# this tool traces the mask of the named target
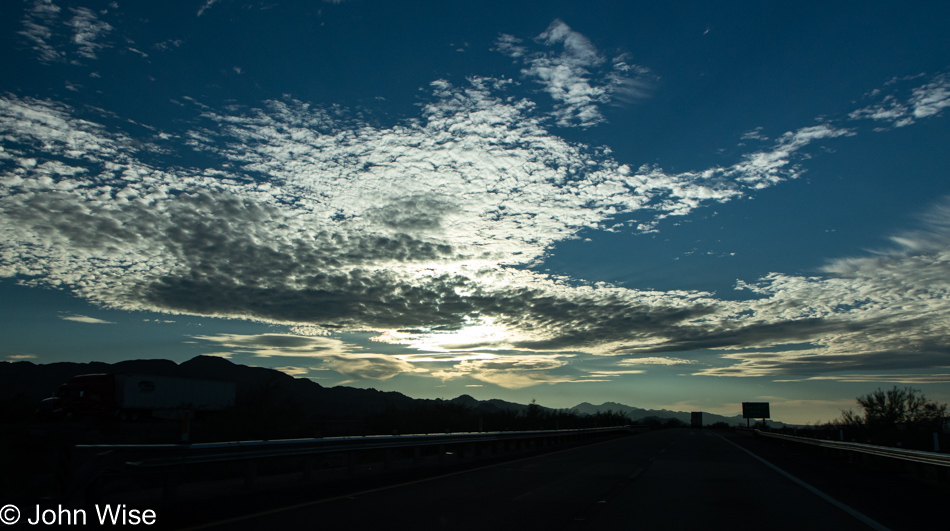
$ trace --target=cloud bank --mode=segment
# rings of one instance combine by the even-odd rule
[[[780,134],[768,147],[745,154],[733,164],[671,174],[655,165],[634,165],[613,159],[609,149],[570,142],[551,132],[555,127],[590,127],[604,121],[600,105],[647,97],[648,70],[604,58],[585,37],[556,20],[529,45],[514,36],[501,35],[494,47],[522,64],[521,75],[538,83],[554,103],[553,111],[512,93],[512,79],[471,76],[463,86],[435,79],[419,116],[391,125],[370,124],[343,109],[322,107],[288,97],[252,107],[211,108],[192,99],[183,104],[192,121],[177,135],[136,136],[60,102],[5,94],[0,97],[0,274],[29,284],[63,287],[102,307],[257,320],[294,327],[306,335],[200,336],[200,341],[257,356],[310,357],[348,378],[386,379],[402,373],[421,373],[445,380],[466,377],[505,387],[598,380],[643,370],[630,367],[686,365],[697,375],[788,377],[885,369],[898,357],[903,369],[939,368],[947,355],[947,208],[943,203],[928,217],[927,229],[895,238],[895,248],[870,257],[831,261],[820,278],[775,274],[739,285],[751,300],[727,301],[707,292],[637,290],[547,276],[530,270],[552,246],[586,229],[607,230],[630,212],[647,221],[630,230],[656,231],[660,220],[742,197],[800,176],[807,147],[857,134],[852,122],[868,119],[899,126],[937,115],[946,104],[947,75],[939,75],[914,89],[903,101],[888,97],[837,122],[827,121]],[[443,356],[437,359],[383,355],[357,348],[327,334],[359,330],[373,333],[376,341]],[[62,60],[62,53],[44,48],[46,23],[62,14],[38,1],[23,30],[42,61]],[[75,54],[93,59],[108,28],[74,9]],[[582,371],[577,355],[616,357],[616,370]],[[170,153],[195,152],[214,162],[202,167],[184,165]],[[721,363],[709,364],[666,353],[711,352]],[[768,141],[759,129],[746,137]]]

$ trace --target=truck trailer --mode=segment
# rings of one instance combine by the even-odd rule
[[[703,429],[703,412],[691,412],[690,423],[690,427],[694,429]]]
[[[139,374],[88,374],[73,377],[59,387],[54,396],[42,401],[39,410],[40,415],[55,417],[69,417],[113,415],[120,420],[135,420],[158,413],[173,414],[185,411],[203,412],[227,409],[235,405],[235,383]]]

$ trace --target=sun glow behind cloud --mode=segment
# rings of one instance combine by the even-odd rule
[[[370,340],[408,346],[406,347],[420,351],[437,353],[462,352],[478,350],[506,349],[511,348],[511,343],[517,339],[506,326],[495,324],[493,317],[480,317],[476,319],[465,318],[464,323],[456,330],[437,330],[421,332],[415,332],[395,330],[386,331]]]

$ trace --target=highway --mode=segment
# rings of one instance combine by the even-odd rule
[[[373,529],[394,528],[467,530],[510,529],[757,529],[865,530],[946,528],[942,514],[948,487],[899,474],[865,470],[744,435],[682,429],[644,433],[523,459],[337,496],[288,501],[285,507],[273,499],[268,510],[245,508],[246,514],[237,509],[203,522],[202,529],[319,528]]]

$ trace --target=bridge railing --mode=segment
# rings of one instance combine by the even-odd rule
[[[333,468],[342,472],[343,478],[358,475],[361,466],[383,471],[391,470],[398,459],[409,468],[428,464],[445,465],[451,458],[456,462],[468,456],[498,455],[535,449],[631,431],[631,426],[588,429],[370,436],[260,441],[243,441],[191,444],[115,445],[76,445],[73,462],[81,464],[73,473],[64,493],[65,499],[97,501],[110,483],[128,485],[131,479],[148,477],[157,478],[162,500],[171,501],[178,495],[179,487],[191,480],[189,471],[203,467],[202,480],[211,480],[223,470],[232,473],[238,468],[241,487],[246,489],[257,488],[261,475],[267,475],[264,465],[278,461],[293,462],[279,470],[292,470],[297,480],[310,481],[318,469]]]

